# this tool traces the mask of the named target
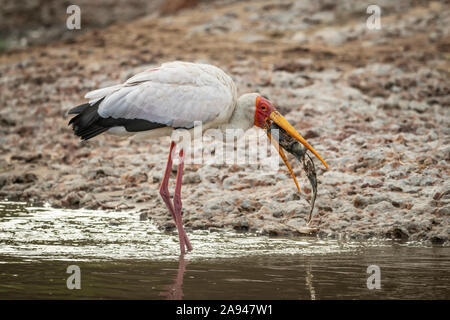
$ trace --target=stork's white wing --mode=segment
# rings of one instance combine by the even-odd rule
[[[213,120],[226,121],[231,115],[236,98],[236,89],[232,79],[221,70],[211,65],[180,62],[172,62],[164,64],[158,68],[148,70],[138,74],[128,80],[124,84],[90,92],[85,96],[93,101],[104,98],[98,109],[99,115],[104,118],[113,117],[111,118],[141,119],[174,127],[192,128],[195,121],[209,122]]]

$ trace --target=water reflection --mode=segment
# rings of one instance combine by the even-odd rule
[[[309,263],[306,272],[306,285],[309,291],[311,300],[316,300],[316,296],[315,291],[313,284],[313,280],[312,267]]]
[[[370,246],[362,253],[337,253],[311,256],[291,255],[253,256],[223,259],[190,259],[189,255],[175,260],[152,261],[139,259],[90,261],[43,260],[6,256],[0,255],[0,290],[0,299],[190,299],[299,299],[303,300],[340,299],[450,299],[448,287],[450,283],[450,254],[448,248],[422,248],[401,246],[384,248]],[[381,290],[369,290],[366,285],[367,277],[366,268],[372,264],[380,265],[381,272]],[[79,265],[81,272],[81,290],[68,290],[66,284],[67,276],[67,267],[73,264]]]
[[[400,244],[389,242],[345,242],[309,238],[287,239],[224,232],[192,231],[189,236],[195,247],[194,252],[180,257],[177,234],[163,232],[147,221],[140,221],[137,212],[112,212],[80,210],[64,210],[45,208],[29,208],[23,204],[0,203],[0,299],[43,299],[48,298],[71,299],[315,299],[376,299],[397,298],[420,299],[448,299],[450,279],[450,248],[440,247],[425,247],[410,243]],[[79,265],[82,275],[82,290],[68,290],[66,285],[68,265]],[[382,275],[381,290],[368,290],[366,268],[373,264],[380,266]],[[113,216],[117,223],[109,224]]]
[[[182,300],[184,295],[183,294],[183,283],[184,275],[186,271],[186,266],[188,263],[185,258],[185,254],[180,254],[178,262],[178,267],[177,274],[174,278],[173,282],[171,285],[167,286],[167,291],[164,291],[160,293],[160,295],[165,297],[167,301],[168,300]]]

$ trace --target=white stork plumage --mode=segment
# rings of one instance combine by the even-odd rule
[[[172,131],[180,128],[193,130],[194,123],[201,122],[203,131],[210,128],[227,129],[241,129],[246,130],[254,126],[265,128],[273,121],[317,156],[328,169],[327,164],[275,108],[271,102],[257,93],[243,94],[238,100],[236,87],[231,77],[215,66],[204,64],[175,61],[163,64],[159,67],[146,70],[128,79],[125,83],[88,92],[85,97],[89,102],[71,109],[68,114],[77,114],[69,121],[76,135],[85,141],[104,132],[120,135],[134,135],[152,138],[171,135]],[[181,212],[181,185],[183,169],[183,148],[179,154],[179,162],[175,190],[172,203],[168,189],[168,182],[171,169],[175,141],[171,141],[167,165],[160,189],[160,193],[174,220],[178,230],[181,253],[185,254],[185,248],[193,250],[183,226]],[[276,147],[289,169],[298,189],[297,182],[281,148]]]

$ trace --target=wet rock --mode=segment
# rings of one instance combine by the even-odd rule
[[[304,133],[303,137],[308,140],[316,138],[320,136],[320,135],[317,131],[313,130],[309,130]]]
[[[111,176],[117,176],[117,175],[113,168],[109,167],[101,167],[99,168],[95,168],[94,170],[90,170],[87,175],[88,179],[93,180],[93,179],[97,179],[102,177]]]
[[[36,162],[41,159],[42,159],[42,154],[24,154],[20,155],[15,155],[11,156],[11,160],[19,161],[23,161],[27,163],[32,163]]]
[[[283,216],[284,214],[282,210],[281,209],[277,209],[279,210],[273,211],[273,214],[272,212],[273,217],[278,218],[284,217]]]
[[[402,185],[403,184],[415,186],[422,186],[433,185],[434,183],[435,182],[439,180],[438,178],[430,176],[425,176],[418,174],[412,174],[407,178],[402,181]]]
[[[161,13],[166,14],[172,14],[183,9],[195,7],[198,3],[198,0],[167,0],[162,4],[160,9]]]
[[[364,178],[360,185],[362,189],[363,188],[368,188],[366,187],[375,188],[379,188],[383,185],[383,181],[380,179],[369,177],[365,177],[367,178]]]
[[[134,170],[136,171],[122,175],[122,180],[123,180],[128,183],[133,184],[137,184],[147,182],[148,178],[147,174],[144,172],[139,171],[141,170]]]
[[[225,178],[223,181],[223,187],[229,189],[229,188],[233,188],[237,185],[239,184],[239,178],[236,176],[230,176],[232,177]]]
[[[332,11],[322,11],[315,13],[305,19],[308,23],[317,24],[325,24],[330,23],[335,20],[335,13]]]
[[[152,173],[151,178],[152,176],[152,182],[155,183],[159,183],[162,179],[163,175],[160,173]]]
[[[213,35],[218,35],[227,33],[235,31],[241,29],[241,24],[234,14],[228,14],[230,15],[224,14],[226,15],[220,15],[216,16],[211,20],[204,24],[192,27],[188,34],[188,37],[196,36],[204,34]]]
[[[183,183],[188,184],[197,184],[201,182],[201,178],[199,174],[200,173],[194,172],[190,172],[183,175]]]
[[[267,223],[263,228],[261,232],[263,235],[276,236],[282,234],[282,230],[281,225],[272,223]]]
[[[425,103],[416,101],[411,101],[409,105],[409,109],[410,108],[415,111],[419,113],[423,113],[429,110],[430,106]]]
[[[148,212],[142,212],[141,214],[140,212],[139,219],[141,221],[146,221],[148,218]]]
[[[389,201],[382,201],[367,206],[366,209],[368,212],[372,212],[376,213],[383,214],[387,215],[392,214],[392,211],[394,208],[391,202]]]
[[[297,232],[303,235],[310,235],[317,232],[318,231],[317,228],[311,228],[306,225],[306,221],[302,219],[290,219],[286,224],[286,226],[290,227],[295,232]]]
[[[314,35],[314,37],[322,42],[322,43],[332,45],[340,45],[344,43],[347,39],[346,35],[342,32],[333,28],[324,28],[324,29],[317,31]]]
[[[252,201],[247,199],[244,199],[240,204],[239,208],[243,211],[248,212],[252,212],[257,210],[260,206],[256,201]]]
[[[312,66],[312,60],[302,59],[304,60],[300,60],[290,61],[278,64],[274,66],[274,71],[285,71],[291,73],[301,72],[304,71]]]
[[[120,204],[114,208],[119,211],[122,210],[127,210],[134,209],[135,207],[135,206],[123,203]]]
[[[394,227],[392,228],[386,232],[386,236],[389,237],[394,238],[392,239],[406,240],[409,238],[409,234],[407,230],[403,227]]]
[[[86,193],[79,201],[79,205],[83,207],[87,207],[93,204],[96,200],[94,195],[90,193]]]
[[[234,223],[233,228],[234,230],[243,231],[248,231],[249,229],[249,223],[247,219],[247,218],[244,217],[238,220],[238,221]]]
[[[4,174],[0,174],[0,188],[1,188],[11,182],[12,179],[11,174],[7,173],[2,173]]]
[[[359,180],[360,179],[358,176],[354,176],[343,172],[336,172],[328,171],[324,173],[323,178],[324,183],[330,185],[339,185],[345,183],[353,183]]]
[[[198,221],[193,221],[191,227],[194,230],[204,230],[208,229],[207,222],[204,220],[196,220]],[[210,231],[212,230],[210,229],[209,229]]]
[[[32,183],[37,181],[38,179],[38,177],[33,173],[29,173],[25,172],[14,177],[12,182],[15,183],[19,184],[28,183]]]
[[[116,219],[113,219],[109,220],[108,224],[111,226],[116,226],[120,225],[120,220]]]
[[[23,191],[23,197],[34,200],[35,199],[39,199],[40,197],[39,198],[41,191],[38,187],[31,187]]]
[[[283,216],[290,217],[300,217],[305,218],[309,213],[310,206],[309,205],[306,201],[307,200],[301,199],[303,200],[294,201],[290,201],[281,207],[282,212]]]
[[[439,208],[437,212],[438,214],[449,217],[450,215],[450,206],[444,206],[446,207]]]
[[[368,205],[370,201],[369,199],[364,197],[360,195],[358,195],[354,197],[353,203],[356,208],[361,208],[361,209],[365,208]]]
[[[77,208],[80,206],[81,200],[85,195],[86,194],[82,191],[78,192],[71,192],[64,197],[61,201],[62,206],[72,208]]]
[[[260,42],[266,40],[266,39],[264,36],[256,34],[246,34],[241,37],[240,38],[241,41],[248,43],[255,43]]]
[[[433,244],[442,244],[449,240],[449,233],[450,233],[447,229],[447,231],[437,232],[432,232],[429,236],[430,239]]]
[[[304,87],[310,84],[308,80],[297,74],[288,72],[280,71],[278,71],[273,73],[271,81],[272,84],[278,87],[285,88],[295,88]]]
[[[204,213],[208,214],[212,214],[218,211],[222,212],[223,213],[231,213],[235,208],[234,202],[230,198],[229,200],[225,200],[218,198],[214,199],[211,199],[207,201],[203,208]]]

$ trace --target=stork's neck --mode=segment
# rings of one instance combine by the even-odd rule
[[[241,129],[245,131],[253,126],[253,121],[251,121],[237,108],[236,107],[233,113],[229,121],[229,122],[222,125],[221,128],[224,131],[230,129]]]
[[[221,128],[224,131],[228,129],[241,129],[245,131],[251,128],[254,124],[255,108],[256,98],[259,94],[253,93],[242,95],[237,101],[234,108],[233,112],[228,122],[222,125]]]

